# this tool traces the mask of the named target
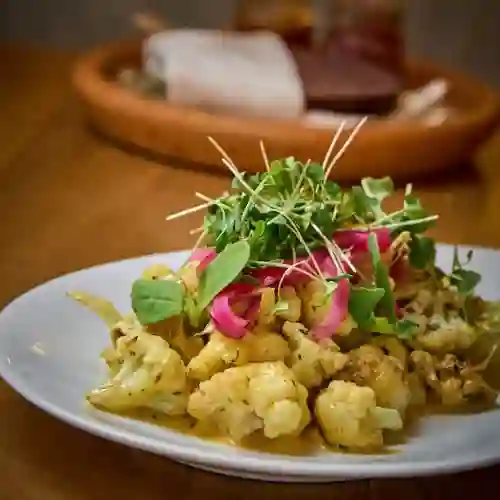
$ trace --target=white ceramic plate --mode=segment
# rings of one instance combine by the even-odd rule
[[[185,253],[150,256],[102,265],[57,278],[32,290],[15,300],[0,313],[0,374],[8,384],[34,404],[63,421],[104,438],[169,457],[174,460],[200,468],[229,475],[279,481],[325,482],[358,478],[414,476],[453,472],[488,465],[500,460],[500,409],[479,415],[435,416],[426,418],[417,437],[398,447],[399,453],[362,456],[331,453],[314,456],[292,457],[248,451],[187,436],[146,423],[102,413],[87,406],[83,395],[105,377],[105,368],[98,355],[108,342],[108,331],[98,318],[65,296],[65,291],[84,290],[110,299],[124,312],[129,309],[129,293],[131,284],[148,264],[164,262],[174,267],[183,261]],[[487,299],[500,299],[500,252],[477,249],[471,266],[484,275],[479,292]],[[452,248],[447,246],[439,246],[438,262],[446,270],[451,268]]]

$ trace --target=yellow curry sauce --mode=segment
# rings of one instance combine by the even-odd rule
[[[420,418],[432,415],[461,415],[482,413],[496,409],[499,406],[483,403],[468,403],[467,405],[449,408],[441,405],[428,405],[417,410],[410,410],[405,417],[405,427],[400,431],[384,431],[384,442],[386,446],[382,449],[356,451],[330,446],[324,439],[317,425],[313,422],[297,437],[285,436],[274,439],[266,438],[260,430],[243,439],[239,446],[245,449],[268,453],[295,456],[304,456],[317,454],[323,452],[331,452],[368,455],[373,454],[389,454],[399,452],[389,447],[404,444],[409,439],[418,435]],[[188,435],[223,444],[236,445],[230,438],[219,435],[215,429],[206,427],[189,416],[172,417],[145,409],[139,409],[118,414],[124,417],[149,423]]]

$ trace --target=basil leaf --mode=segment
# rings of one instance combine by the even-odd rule
[[[351,290],[348,308],[350,314],[354,320],[362,330],[369,331],[371,330],[374,317],[374,312],[377,305],[385,293],[385,291],[381,288],[373,288],[353,287]]]
[[[131,295],[132,307],[140,323],[144,325],[153,324],[177,315],[181,314],[183,307],[183,289],[181,284],[177,281],[163,280],[155,280],[139,279],[133,283]]]
[[[199,310],[205,309],[210,303],[223,289],[234,281],[244,269],[248,262],[250,255],[250,247],[247,241],[243,240],[226,246],[222,252],[206,267],[200,275],[198,293],[198,306]]]
[[[368,248],[371,255],[373,270],[376,286],[383,289],[385,293],[384,294],[380,301],[386,315],[391,323],[395,323],[397,320],[395,310],[395,299],[390,284],[388,270],[381,260],[377,239],[375,234],[371,233],[368,238]]]
[[[424,269],[435,262],[436,254],[436,249],[434,239],[427,237],[414,235],[411,239],[409,245],[410,252],[409,257],[411,266],[418,269]]]

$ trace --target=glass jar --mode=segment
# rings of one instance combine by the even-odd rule
[[[331,17],[328,45],[333,44],[336,48],[371,62],[402,77],[403,71],[405,46],[404,41],[404,26],[405,0],[331,0],[332,4],[330,9]]]
[[[242,31],[262,30],[263,29],[272,31],[278,34],[290,45],[306,46],[310,45],[312,32],[313,16],[310,0],[240,0],[236,14],[236,29]]]

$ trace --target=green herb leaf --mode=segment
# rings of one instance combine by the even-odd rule
[[[389,177],[363,179],[360,185],[344,190],[337,184],[327,179],[321,165],[315,163],[303,164],[292,157],[271,161],[269,170],[252,176],[242,172],[234,173],[233,190],[231,194],[226,193],[212,202],[204,221],[205,243],[214,247],[219,255],[228,246],[244,239],[249,242],[252,261],[267,262],[280,262],[291,257],[302,257],[319,248],[325,248],[325,240],[330,238],[334,230],[355,226],[365,230],[385,226],[396,234],[408,227],[413,235],[433,223],[437,216],[431,216],[424,220],[420,217],[425,214],[418,199],[411,196],[411,186],[407,186],[404,207],[392,213],[385,214],[382,205],[383,201],[394,193],[394,185]],[[334,247],[332,251],[341,259],[340,250]],[[186,210],[172,216],[186,215],[191,210]],[[416,261],[424,257],[413,254]]]
[[[292,161],[294,165],[296,161],[292,158],[288,158],[284,160],[278,160],[271,162],[269,174],[273,180],[276,188],[279,192],[291,192],[293,188],[292,183],[292,177],[287,166],[291,166],[290,165]]]
[[[390,323],[386,317],[375,317],[372,328],[372,332],[385,335],[393,335],[403,340],[408,340],[412,338],[416,333],[416,329],[418,325],[413,322],[409,320],[404,319],[400,320],[395,323]]]
[[[410,339],[415,336],[418,325],[412,321],[407,319],[400,319],[396,324],[395,330],[397,335],[400,339]]]
[[[462,295],[467,295],[473,292],[476,287],[481,281],[481,275],[471,270],[460,269],[455,271],[449,276],[451,284],[457,287],[458,292]]]
[[[406,194],[404,201],[404,215],[402,220],[407,221],[417,221],[425,218],[429,215],[427,211],[423,208],[419,199],[415,197],[410,194]],[[412,224],[406,226],[407,230],[413,233],[420,233],[424,232],[431,227],[436,222],[433,220]]]
[[[184,301],[184,305],[183,310],[187,317],[189,322],[193,327],[198,328],[200,325],[201,319],[201,315],[198,310],[196,303],[193,297],[186,296]]]
[[[390,323],[386,317],[375,317],[371,329],[372,333],[375,333],[389,335],[395,335],[395,328],[394,324]]]
[[[362,330],[371,331],[374,318],[374,312],[378,304],[386,292],[381,288],[352,287],[351,289],[348,309],[351,316]]]
[[[144,325],[153,324],[178,315],[183,311],[183,289],[181,284],[177,281],[165,280],[154,280],[138,279],[133,284],[131,293],[132,307],[140,323]]]
[[[294,157],[286,157],[283,162],[286,167],[290,170],[292,170],[296,169],[297,165],[299,164]]]
[[[459,261],[458,247],[454,247],[452,268],[452,272],[449,276],[450,283],[457,287],[458,292],[462,295],[468,295],[472,293],[481,280],[481,275],[471,270],[467,270],[463,269],[463,264]],[[472,251],[468,251],[465,266],[472,260]]]
[[[382,217],[384,213],[380,213],[380,203],[375,198],[371,198],[364,192],[362,188],[358,186],[354,186],[352,189],[352,201],[353,205],[352,209],[357,217],[368,221],[373,220],[377,217]]]
[[[312,214],[312,220],[322,231],[324,235],[331,236],[333,233],[333,225],[332,214],[331,209],[325,207],[319,208],[315,210]]]
[[[329,197],[333,200],[339,200],[340,202],[340,196],[341,198],[342,191],[339,185],[336,183],[332,181],[326,181],[325,185],[325,189]]]
[[[322,183],[324,180],[324,171],[321,165],[317,163],[311,163],[308,167],[307,172],[307,176],[314,182],[318,184]]]
[[[368,177],[361,180],[361,185],[366,195],[370,198],[376,199],[381,202],[388,197],[394,194],[394,185],[392,179],[387,176],[382,178],[376,179]]]
[[[434,264],[436,256],[436,249],[434,240],[428,237],[413,235],[413,236],[409,243],[410,255],[409,253],[410,264],[417,269],[425,269],[430,265]]]
[[[380,302],[386,315],[391,323],[395,323],[397,319],[395,311],[395,299],[391,288],[388,271],[386,267],[381,260],[377,239],[375,234],[371,233],[368,238],[368,247],[371,255],[372,263],[376,286],[383,289],[385,292]]]
[[[394,193],[394,187],[392,179],[389,177],[385,177],[380,179],[368,178],[362,179],[361,183],[362,189],[366,197],[370,200],[371,210],[375,219],[376,220],[385,217],[386,215],[382,208],[382,201]]]
[[[203,270],[200,276],[198,292],[198,306],[199,310],[205,309],[210,303],[223,289],[234,281],[241,273],[247,264],[250,257],[250,247],[247,241],[243,240],[229,245]]]
[[[329,300],[335,290],[337,289],[339,281],[346,279],[352,278],[352,275],[343,273],[339,275],[334,277],[328,278],[326,278],[324,282],[325,288],[325,297]]]

